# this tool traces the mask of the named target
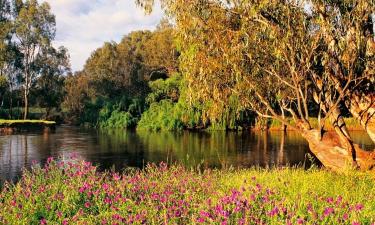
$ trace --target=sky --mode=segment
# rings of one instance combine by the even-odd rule
[[[154,29],[162,17],[161,9],[157,7],[151,15],[145,15],[143,11],[135,5],[134,0],[43,0],[51,4],[52,13],[56,15],[57,31],[54,46],[58,47],[62,45],[68,48],[70,54],[72,70],[75,71],[81,70],[87,59],[95,49],[102,46],[105,41],[114,41],[119,42],[123,36],[134,30]]]

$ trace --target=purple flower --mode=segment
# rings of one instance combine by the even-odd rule
[[[200,216],[197,220],[198,223],[204,223],[205,221],[205,219],[201,217]]]
[[[47,164],[49,164],[55,159],[53,157],[49,157],[47,160]]]
[[[104,190],[108,190],[109,189],[109,185],[106,183],[102,185],[102,187]]]
[[[303,224],[304,223],[304,219],[300,218],[297,219],[297,224]]]
[[[329,207],[325,209],[323,214],[324,216],[328,216],[334,213],[334,209],[331,207]]]
[[[85,205],[86,208],[90,208],[91,204],[88,202],[86,202]]]
[[[279,208],[275,206],[269,213],[270,216],[274,216],[278,214],[279,214]]]
[[[360,211],[364,208],[363,204],[360,203],[355,206],[356,211]]]

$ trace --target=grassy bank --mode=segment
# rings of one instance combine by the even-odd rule
[[[10,127],[26,125],[53,125],[57,124],[53,121],[37,120],[6,120],[0,119],[0,127]]]
[[[344,120],[347,126],[348,130],[363,130],[362,126],[360,125],[358,121],[353,118],[344,118]],[[272,130],[279,130],[282,128],[282,124],[280,121],[272,119],[269,124],[269,128]],[[316,118],[309,118],[309,121],[312,127],[318,128],[318,119]],[[334,129],[332,125],[329,121],[330,120],[326,120],[324,126],[325,129],[328,130],[334,130]],[[288,119],[292,125],[295,125],[295,123],[292,119]]]
[[[17,132],[40,130],[46,130],[55,129],[56,123],[52,121],[36,120],[4,120],[0,119],[0,133],[3,134],[11,134]]]
[[[108,172],[104,173],[99,172],[88,162],[59,162],[49,159],[47,165],[43,168],[35,166],[32,172],[25,172],[21,180],[15,185],[6,184],[0,195],[0,224],[198,224],[360,224],[373,224],[375,216],[375,184],[373,175],[352,171],[339,175],[323,170],[313,169],[306,171],[299,169],[286,169],[264,170],[252,169],[236,171],[210,171],[200,172],[188,170],[178,166],[168,167],[163,164],[159,166],[149,166],[141,171],[127,171],[121,174]]]

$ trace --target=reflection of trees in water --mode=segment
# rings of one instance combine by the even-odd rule
[[[171,159],[174,161],[181,162],[188,166],[196,166],[199,164],[209,167],[226,167],[231,166],[238,167],[247,167],[255,165],[264,166],[283,165],[287,162],[291,164],[296,164],[303,160],[307,147],[306,143],[297,139],[295,135],[286,135],[281,133],[259,132],[212,132],[208,133],[204,132],[181,132],[177,133],[169,132],[158,133],[142,132],[138,132],[139,138],[146,149],[145,153],[150,161],[157,161]],[[290,151],[285,151],[285,143],[289,141],[298,141],[290,147],[294,148]],[[158,156],[157,160],[152,156]],[[151,154],[157,152],[159,154]]]
[[[124,167],[142,167],[149,162],[157,163],[162,161],[179,162],[190,167],[215,167],[220,168],[232,166],[237,167],[248,167],[256,165],[263,166],[277,166],[302,164],[308,151],[308,145],[298,132],[288,131],[285,135],[282,131],[260,132],[252,132],[248,131],[240,132],[154,132],[140,131],[136,132],[119,130],[106,131],[88,130],[72,127],[59,127],[55,133],[31,133],[16,135],[0,136],[0,179],[13,179],[21,173],[22,168],[31,164],[33,160],[43,162],[50,156],[66,156],[76,152],[84,159],[102,165],[102,168],[111,168],[113,164],[118,170]],[[365,132],[353,132],[353,140],[370,149],[374,148]]]
[[[22,135],[11,135],[7,136],[1,136],[2,141],[0,143],[1,150],[0,155],[1,155],[0,174],[1,175],[0,180],[3,181],[13,179],[18,176],[19,176],[23,168],[29,166],[29,155],[31,151],[30,148],[29,137]]]

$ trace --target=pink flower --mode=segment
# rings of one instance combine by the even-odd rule
[[[84,204],[86,208],[90,208],[91,204],[88,202],[87,202]]]
[[[297,220],[297,224],[303,224],[304,223],[304,219],[298,218]]]
[[[55,159],[53,157],[49,157],[47,160],[47,164],[49,164]]]
[[[334,209],[330,207],[329,207],[325,209],[323,215],[325,216],[329,216],[329,215],[334,213]]]
[[[363,204],[357,204],[355,207],[356,210],[359,211],[360,211],[364,208]]]
[[[102,187],[104,190],[108,190],[109,189],[109,185],[105,183],[105,184],[102,185]]]
[[[274,207],[269,213],[270,216],[274,216],[278,214],[279,214],[279,210],[278,207]]]
[[[198,223],[204,223],[205,220],[201,217],[200,216],[197,220]]]
[[[111,199],[107,197],[106,197],[104,201],[106,204],[111,204]]]
[[[47,222],[44,218],[40,220],[40,224],[42,225],[46,225],[47,223]]]

